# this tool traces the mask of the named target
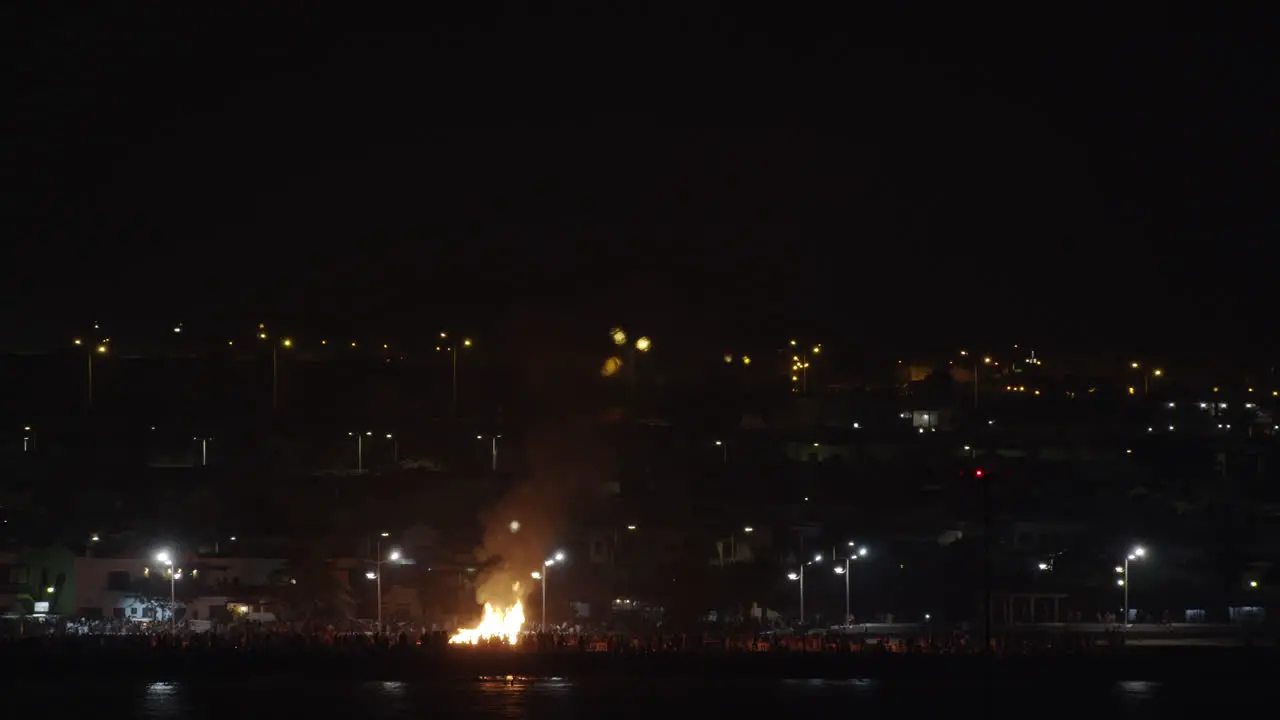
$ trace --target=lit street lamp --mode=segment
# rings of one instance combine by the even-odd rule
[[[458,395],[458,358],[459,342],[455,339],[446,349],[451,355],[451,404],[453,415],[457,417]],[[473,344],[471,339],[467,338],[461,338],[461,346],[464,348],[470,348]],[[448,340],[448,334],[445,332],[440,332],[440,339]]]
[[[499,433],[491,436],[487,436],[491,443],[491,472],[496,473],[498,464],[498,447],[497,440],[502,437]],[[476,440],[482,440],[486,439],[486,436],[482,435],[477,435]]]
[[[836,574],[843,575],[845,587],[845,611],[845,625],[849,624],[851,615],[850,608],[850,562],[860,557],[866,557],[869,552],[868,548],[864,546],[853,550],[855,543],[851,540],[848,544],[849,550],[847,555],[843,558],[844,562],[844,566],[837,566],[833,569]]]
[[[392,549],[384,559],[381,550],[381,538],[377,543],[377,558],[374,562],[375,571],[366,572],[366,578],[376,580],[377,612],[377,633],[384,633],[382,609],[382,566],[387,562],[398,563],[403,559],[400,549]],[[380,537],[387,537],[388,533],[383,532]]]
[[[1152,377],[1159,378],[1163,376],[1163,370],[1160,368],[1154,368],[1149,372],[1142,371],[1143,381],[1143,387],[1144,395],[1149,393],[1149,382]],[[1135,370],[1142,370],[1142,365],[1138,362],[1131,362],[1130,367]]]
[[[287,349],[291,348],[294,342],[289,338],[284,338],[277,344],[273,344],[272,349],[272,407],[273,411],[278,411],[278,351],[280,347]],[[265,332],[260,335],[265,338]]]
[[[545,633],[546,623],[546,580],[552,566],[559,562],[563,562],[566,556],[563,551],[557,551],[554,556],[545,560],[542,569],[531,573],[532,578],[540,581],[541,591],[541,616],[540,631]]]
[[[168,550],[162,550],[157,553],[156,558],[157,562],[169,568],[171,594],[170,595],[170,604],[171,632],[176,631],[176,588],[177,570],[174,564],[174,559]]]
[[[1129,604],[1130,584],[1130,570],[1129,572],[1130,561],[1139,559],[1145,556],[1145,549],[1139,546],[1134,548],[1125,558],[1122,566],[1116,566],[1115,571],[1122,576],[1116,583],[1123,588],[1124,600],[1124,609],[1123,626],[1128,629],[1130,612]]]
[[[348,435],[357,437],[357,473],[359,474],[364,472],[363,463],[363,437],[372,435],[372,431],[367,431],[363,433],[351,432],[349,430]]]
[[[728,447],[727,444],[720,440],[716,440],[715,443],[716,446],[721,448],[722,452],[722,463],[727,465],[727,451]]]
[[[822,559],[821,554],[817,554],[812,561],[801,564],[798,572],[792,572],[787,575],[788,579],[799,582],[800,604],[800,624],[803,625],[805,621],[805,614],[804,601],[805,597],[804,588],[804,571],[806,566],[821,563]]]
[[[192,439],[200,442],[200,449],[201,467],[207,467],[208,463],[207,460],[207,443],[214,438],[197,436]]]
[[[641,336],[632,344],[628,346],[628,335],[622,328],[616,327],[610,330],[610,336],[613,343],[618,347],[627,346],[628,356],[625,364],[627,368],[633,403],[637,380],[637,366],[638,354],[648,353],[652,348],[652,340],[647,336]]]
[[[789,341],[789,345],[796,354],[792,354],[791,379],[793,383],[800,382],[799,392],[807,394],[807,372],[810,365],[810,355],[821,355],[822,348],[821,344],[814,345],[810,351],[796,351],[797,341],[793,339]],[[797,390],[793,385],[793,393]]]
[[[90,347],[86,351],[87,369],[87,408],[92,409],[94,398],[94,380],[93,376],[94,362],[94,355],[105,355],[108,351],[109,338],[94,346]],[[73,341],[74,346],[80,346],[84,345],[83,341],[76,337]]]

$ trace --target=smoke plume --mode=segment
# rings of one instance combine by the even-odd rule
[[[544,560],[565,547],[571,512],[593,501],[602,483],[614,477],[612,446],[599,422],[602,409],[600,364],[611,349],[608,332],[612,326],[606,318],[586,317],[592,314],[551,306],[518,311],[508,332],[513,343],[506,354],[519,379],[515,394],[520,400],[512,415],[523,428],[523,471],[513,487],[496,504],[480,515],[484,535],[476,557],[487,565],[477,584],[476,601],[506,608],[537,586],[530,574],[543,569]]]

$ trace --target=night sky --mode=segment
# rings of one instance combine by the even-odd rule
[[[12,91],[4,138],[5,333],[54,334],[101,317],[135,326],[273,324],[309,331],[433,332],[440,327],[500,328],[532,313],[576,323],[622,322],[727,343],[810,333],[836,344],[934,347],[979,341],[1132,348],[1274,347],[1277,132],[1273,17],[1036,7],[1019,14],[903,10],[897,14],[809,15],[776,3],[754,17],[736,7],[680,15],[583,13],[357,16],[341,4],[295,16],[237,15],[209,4],[146,14],[41,4],[7,13]]]

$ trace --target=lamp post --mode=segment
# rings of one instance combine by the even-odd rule
[[[357,439],[357,473],[360,474],[364,472],[363,463],[363,437],[372,435],[372,431],[367,431],[363,433],[353,432],[348,432],[348,436],[355,436]]]
[[[1141,371],[1143,379],[1143,389],[1144,395],[1149,394],[1149,389],[1150,379],[1154,377],[1158,378],[1163,376],[1163,370],[1160,368],[1152,368],[1149,372],[1143,369],[1142,364],[1136,361],[1129,364],[1132,369]]]
[[[805,598],[804,585],[804,572],[806,566],[820,563],[822,559],[821,554],[817,554],[812,561],[801,564],[798,572],[792,572],[787,575],[788,579],[799,582],[800,604],[800,624],[803,625],[805,621],[805,613],[804,602]]]
[[[95,346],[88,347],[86,351],[87,373],[87,409],[92,409],[94,398],[94,380],[93,376],[94,362],[94,354],[105,355],[108,351],[109,337]],[[76,337],[73,341],[74,346],[80,346],[84,345],[83,341]]]
[[[546,580],[552,566],[559,562],[563,562],[566,556],[563,551],[557,551],[553,556],[545,560],[542,569],[531,573],[532,578],[540,581],[541,599],[541,616],[540,631],[545,632],[546,624]]]
[[[1123,609],[1123,627],[1127,629],[1129,626],[1129,617],[1130,613],[1129,602],[1130,585],[1129,574],[1130,561],[1139,559],[1144,557],[1146,553],[1144,547],[1138,546],[1133,549],[1125,558],[1122,566],[1116,566],[1116,572],[1123,576],[1117,582],[1123,589],[1124,604]]]
[[[970,359],[972,363],[973,381],[974,403],[975,409],[979,403],[980,379],[979,373],[981,365],[989,366],[995,364],[990,356],[983,356],[980,363],[977,355],[972,355],[966,350],[961,350],[960,355]]]
[[[176,580],[177,570],[174,564],[174,559],[168,550],[162,550],[156,554],[156,560],[163,565],[169,568],[171,594],[170,595],[170,606],[171,632],[176,632]]]
[[[398,454],[398,440],[392,433],[388,433],[384,436],[393,443],[393,464],[399,467]]]
[[[458,393],[458,348],[459,343],[455,340],[447,348],[451,355],[451,404],[453,415],[457,417]],[[472,346],[472,340],[468,338],[461,338],[461,347],[468,348]],[[440,338],[447,340],[449,335],[445,332],[440,332]]]
[[[200,449],[201,467],[207,467],[207,443],[214,438],[197,436],[192,439],[200,442]]]
[[[491,436],[487,436],[491,444],[491,472],[496,473],[498,460],[498,447],[497,440],[502,437],[499,433]],[[486,436],[482,435],[477,435],[476,440],[482,440],[486,439]]]
[[[716,440],[715,443],[716,446],[721,448],[722,452],[722,464],[727,465],[727,456],[728,444],[720,440]]]
[[[272,407],[273,411],[278,411],[278,351],[280,347],[291,348],[293,344],[291,338],[282,338],[280,342],[272,345]],[[265,333],[261,333],[261,337],[265,337]]]
[[[638,354],[648,353],[652,348],[652,340],[647,336],[641,336],[628,346],[628,335],[621,327],[615,327],[610,332],[610,336],[614,344],[619,347],[627,346],[627,357],[624,365],[628,371],[628,377],[630,400],[634,406],[637,381],[637,368]]]
[[[539,632],[544,632],[546,615],[545,611],[546,599],[545,574],[547,570],[544,567],[544,570],[538,571],[533,571],[531,574],[532,579],[540,581],[542,617],[539,628]]]
[[[377,616],[377,633],[384,633],[382,606],[382,567],[386,562],[398,563],[403,558],[400,549],[392,549],[388,555],[384,558],[381,551],[381,538],[377,542],[377,558],[374,562],[375,570],[372,574],[376,582]],[[388,533],[383,532],[380,537],[387,537]],[[371,573],[366,573],[367,578]]]
[[[807,373],[810,363],[810,355],[821,355],[822,348],[821,344],[814,345],[810,351],[797,351],[797,341],[793,339],[788,342],[793,352],[791,370],[792,383],[800,382],[799,392],[807,394]],[[792,391],[797,391],[793,384]]]
[[[845,624],[848,625],[851,616],[850,593],[850,562],[860,557],[866,557],[869,549],[864,546],[854,550],[855,543],[851,541],[848,544],[850,549],[845,557],[843,557],[844,565],[835,567],[833,572],[843,576],[845,587]],[[835,554],[833,547],[833,557]]]

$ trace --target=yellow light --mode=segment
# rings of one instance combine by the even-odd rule
[[[107,346],[104,344],[97,346],[96,352],[100,354],[105,354],[107,351]]]
[[[1131,386],[1129,387],[1128,388],[1128,394],[1130,395],[1134,395],[1135,393],[1135,388]]]
[[[74,345],[79,346],[82,344],[82,340],[78,338],[76,338],[72,341]]]
[[[327,345],[327,340],[322,339],[320,342],[320,343],[322,346]]]
[[[352,343],[351,341],[350,347],[355,348],[358,346],[356,342],[354,340]]]
[[[797,344],[796,340],[792,339],[794,340],[790,340],[789,344],[794,347],[794,346],[798,345]]]
[[[1215,393],[1219,392],[1219,388],[1217,387],[1213,387],[1211,391]]]
[[[387,349],[388,348],[388,344],[385,343],[382,345],[383,349]]]
[[[614,344],[619,346],[624,345],[627,341],[627,336],[624,330],[620,328],[613,328],[610,332],[611,337]]]
[[[983,363],[986,364],[991,364],[993,360],[989,357],[984,357],[983,359]]]
[[[1251,393],[1255,390],[1251,387],[1249,388],[1247,388],[1247,392]]]
[[[812,350],[813,355],[814,354],[819,354],[821,350],[821,346],[814,346]]]
[[[798,381],[798,377],[794,375],[790,379],[794,382]]]
[[[517,600],[512,607],[505,610],[495,608],[491,603],[485,603],[483,619],[476,627],[460,630],[448,640],[450,644],[477,644],[484,640],[500,639],[509,645],[517,645],[525,618],[521,602]]]
[[[234,341],[228,341],[228,346],[232,346],[234,345]]]
[[[1038,390],[1034,390],[1034,395],[1038,396],[1039,394],[1040,396],[1040,391]]]
[[[260,339],[264,339],[264,341],[268,337],[266,332],[259,332],[258,334],[258,338]]]
[[[966,350],[961,350],[960,353],[961,356],[966,356],[968,355],[968,351]]]
[[[463,346],[465,347],[469,347],[473,344],[472,343],[471,339],[467,338],[464,338],[463,342]]]
[[[1131,368],[1136,369],[1140,368],[1140,363],[1136,362],[1132,362],[1131,364]]]
[[[622,360],[615,356],[607,358],[601,370],[601,375],[605,377],[610,377],[616,374],[622,368]]]
[[[284,347],[288,348],[292,347],[292,340],[289,338],[283,338],[281,343]]]
[[[1152,374],[1157,377],[1162,376],[1163,372],[1161,369],[1157,368],[1152,371]]]
[[[725,364],[731,364],[734,359],[733,355],[727,353],[723,355],[723,360]]]
[[[648,352],[651,348],[651,340],[646,336],[642,336],[635,342],[635,349],[640,352]]]
[[[747,365],[751,364],[751,358],[748,356],[743,355],[745,356],[742,357],[742,364]],[[1273,395],[1275,394],[1274,392]]]

